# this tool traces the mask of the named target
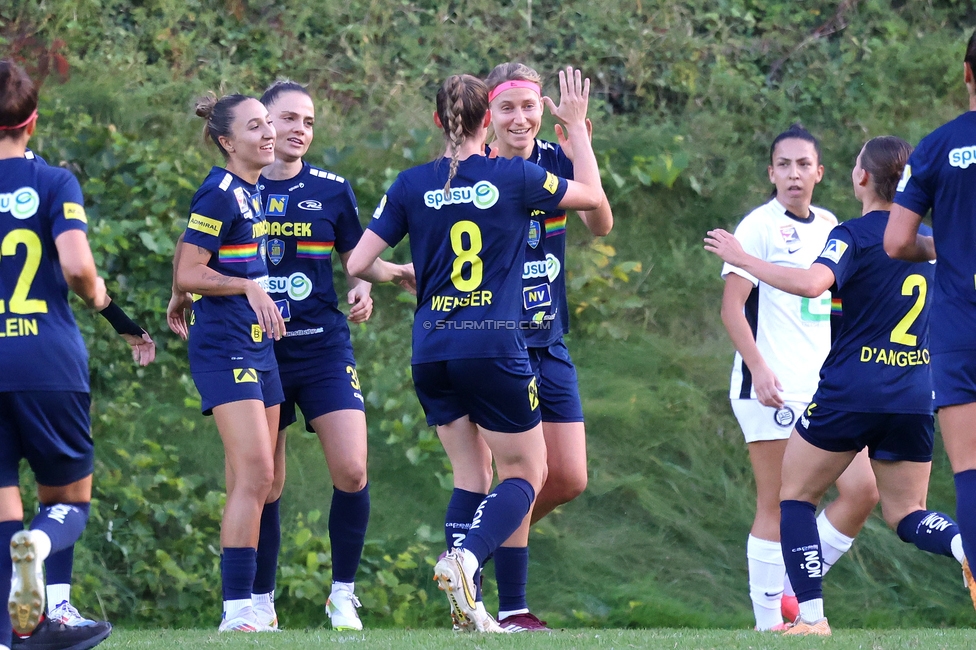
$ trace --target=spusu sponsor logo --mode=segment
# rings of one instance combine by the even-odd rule
[[[434,190],[424,193],[424,201],[426,206],[439,209],[443,206],[456,204],[473,203],[475,207],[483,210],[492,207],[497,201],[499,197],[498,189],[491,183],[487,181],[480,181],[473,186],[452,188],[446,193],[442,190]]]
[[[976,162],[976,145],[972,146],[964,147],[954,149],[949,152],[949,164],[954,167],[965,169]]]

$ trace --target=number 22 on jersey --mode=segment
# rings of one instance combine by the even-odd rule
[[[26,257],[9,300],[9,305],[0,297],[0,314],[6,313],[8,309],[11,313],[22,315],[48,312],[46,300],[28,298],[32,283],[40,266],[42,255],[42,245],[39,237],[34,231],[27,229],[16,229],[9,232],[0,242],[0,264],[5,257],[12,258],[17,254],[18,247],[22,245],[26,248]]]

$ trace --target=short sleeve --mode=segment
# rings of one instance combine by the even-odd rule
[[[846,282],[857,270],[857,247],[856,242],[850,231],[845,226],[838,226],[833,229],[829,235],[826,245],[814,263],[822,264],[832,271],[835,279],[835,286],[841,290]]]
[[[913,152],[904,168],[902,176],[896,188],[894,202],[917,214],[923,216],[930,210],[934,203],[936,176],[938,172],[938,166],[934,164],[929,153],[928,139],[924,139]]]
[[[526,206],[531,209],[548,211],[556,211],[568,188],[568,183],[566,179],[558,176],[531,162],[524,162],[524,168]]]
[[[739,242],[746,253],[761,260],[766,260],[767,240],[767,230],[762,227],[761,219],[747,217],[739,224],[734,233],[735,237]],[[731,272],[750,281],[755,287],[760,283],[756,277],[741,269],[730,264],[726,263],[722,269],[721,275],[723,279]]]
[[[562,148],[557,146],[557,171],[558,175],[568,180],[574,180],[574,166],[572,161],[566,155]]]
[[[379,236],[391,247],[396,246],[406,235],[408,231],[408,222],[405,207],[403,184],[400,176],[388,190],[375,210],[367,229],[373,231]]]
[[[202,193],[195,197],[191,207],[191,211],[184,237],[184,242],[196,245],[206,249],[214,253],[218,252],[230,229],[237,212],[236,205],[230,205],[231,194],[223,191],[214,189]]]
[[[335,233],[335,250],[341,254],[351,251],[359,241],[363,233],[363,228],[358,217],[358,205],[350,184],[347,181],[344,185],[346,191],[343,200],[343,205],[337,219]]]
[[[80,230],[87,233],[87,218],[84,207],[84,202],[81,188],[76,178],[66,170],[62,170],[64,177],[64,181],[51,195],[51,233],[54,238],[69,230]]]

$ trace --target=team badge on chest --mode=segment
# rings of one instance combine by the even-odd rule
[[[285,245],[284,241],[280,239],[272,239],[268,241],[268,258],[274,265],[278,265],[284,257]]]
[[[539,222],[535,220],[530,220],[527,241],[528,245],[533,249],[537,248],[541,238],[541,227]]]

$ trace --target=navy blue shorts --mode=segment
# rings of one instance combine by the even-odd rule
[[[931,462],[933,454],[934,434],[934,417],[927,414],[908,414],[837,411],[815,403],[810,405],[797,422],[796,431],[804,440],[821,449],[832,452],[859,451],[865,447],[869,448],[869,456],[873,459],[889,461]]]
[[[262,371],[249,368],[191,373],[201,399],[201,408],[204,415],[212,415],[214,407],[237,401],[252,399],[263,401],[265,407],[275,406],[285,401],[277,367],[271,370]]]
[[[324,360],[313,367],[299,368],[291,368],[287,365],[279,366],[284,398],[281,409],[279,429],[282,430],[297,421],[296,404],[303,414],[307,431],[314,432],[310,422],[319,416],[339,410],[354,410],[365,411],[364,401],[354,360],[350,357]]]
[[[83,392],[53,391],[20,391],[16,392],[0,392],[0,480],[0,487],[19,486],[19,461],[26,457],[39,485],[55,487],[65,486],[93,474],[94,448],[90,430],[90,394]]]
[[[506,433],[519,433],[530,430],[541,422],[537,381],[527,358],[489,358],[485,359],[462,359],[416,364],[412,366],[414,384],[420,402],[425,412],[429,426],[446,425],[466,415],[476,424],[488,430]]]
[[[976,402],[976,351],[972,350],[957,351],[931,354],[932,373],[935,396],[934,404],[936,409],[944,407]]]
[[[529,359],[538,382],[542,421],[557,423],[580,422],[584,420],[578,385],[577,372],[564,342],[560,340],[547,347],[529,348]]]

